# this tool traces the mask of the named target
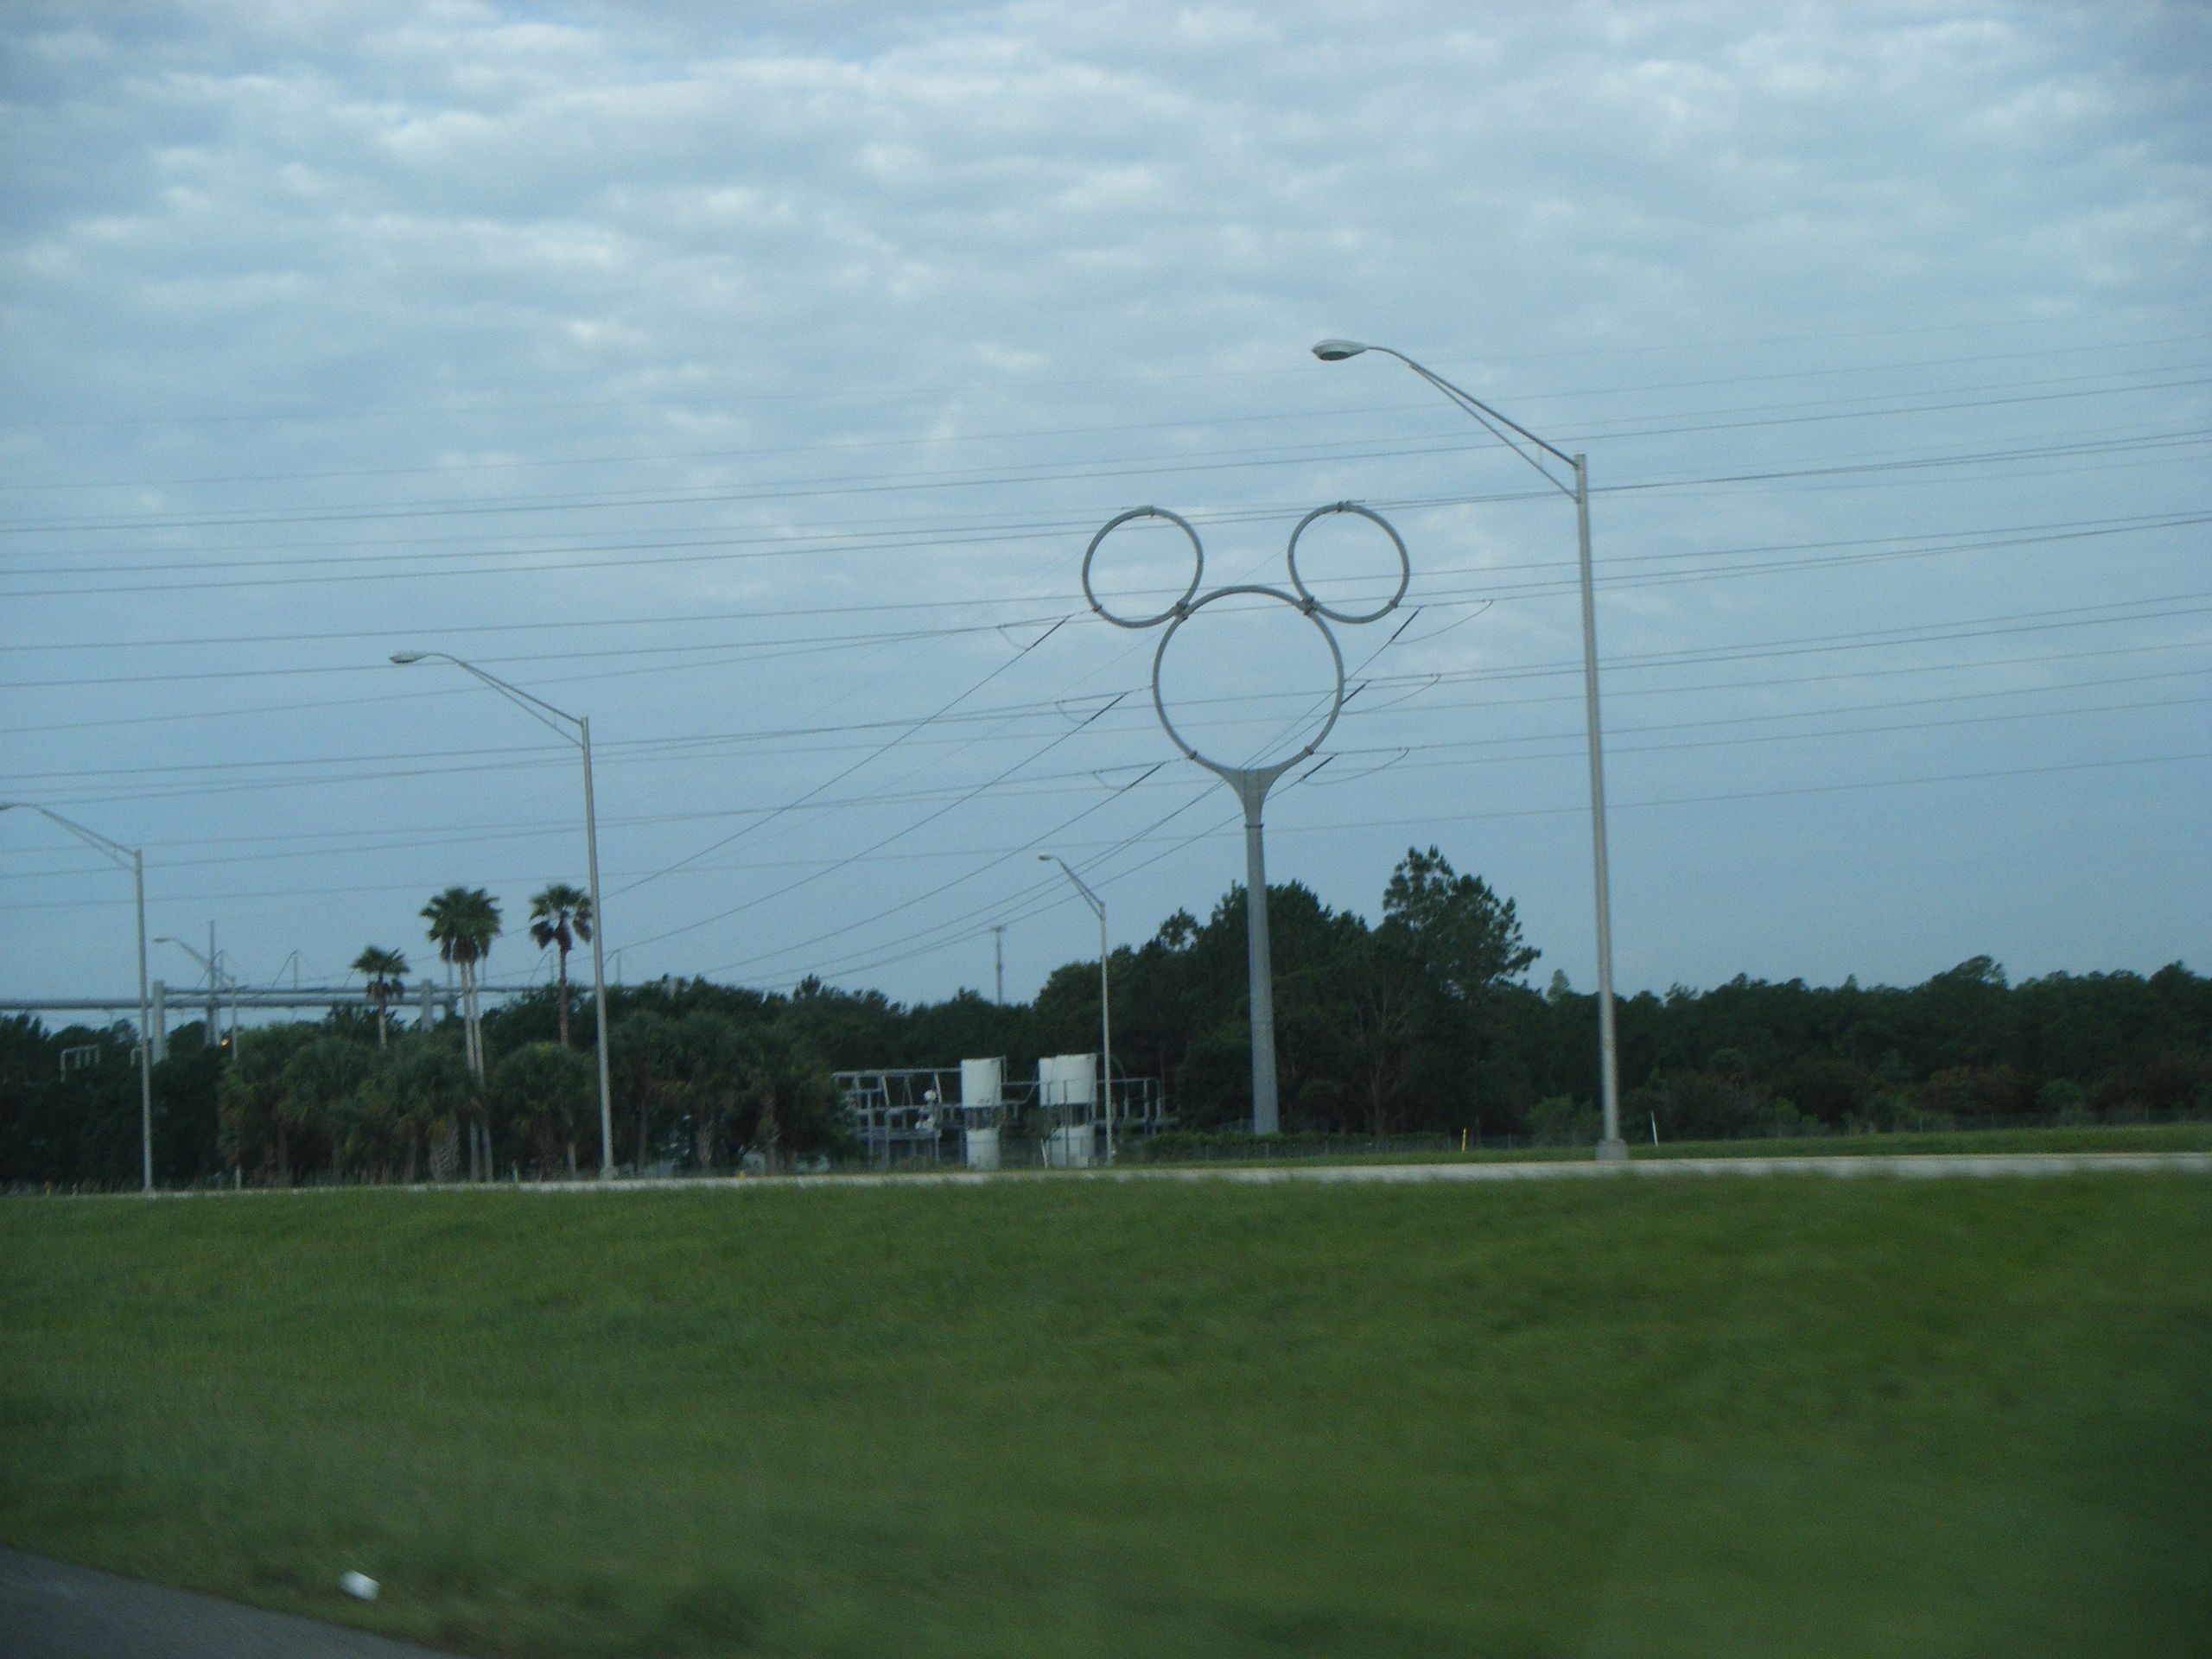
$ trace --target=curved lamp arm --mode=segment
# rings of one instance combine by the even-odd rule
[[[1573,497],[1574,490],[1554,477],[1499,427],[1503,427],[1572,468],[1575,459],[1404,353],[1389,347],[1345,340],[1332,339],[1318,342],[1311,351],[1324,362],[1333,362],[1372,351],[1395,358],[1440,391],[1484,425],[1562,493]]]
[[[442,652],[410,651],[393,653],[389,659],[396,665],[409,665],[428,659],[443,660],[464,671],[494,690],[570,741],[580,741],[577,734],[554,723],[548,715],[581,728],[582,718],[561,709],[465,660]]]

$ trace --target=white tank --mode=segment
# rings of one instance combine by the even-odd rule
[[[1081,1053],[1049,1057],[1039,1060],[1040,1103],[1052,1107],[1095,1105],[1096,1099],[1096,1053]]]
[[[1042,1143],[1041,1149],[1046,1166],[1054,1168],[1089,1168],[1094,1162],[1094,1131],[1090,1124],[1079,1124],[1052,1131]]]
[[[977,1170],[995,1170],[1001,1167],[999,1130],[995,1128],[968,1129],[964,1135],[965,1162],[968,1167]]]
[[[967,1108],[998,1106],[1003,1100],[1004,1061],[1002,1058],[963,1059],[961,1063],[961,1103]]]

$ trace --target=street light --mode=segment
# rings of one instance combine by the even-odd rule
[[[1108,1164],[1114,1162],[1111,1052],[1106,907],[1103,899],[1058,855],[1038,855],[1039,861],[1057,864],[1098,917],[1101,944],[1101,991],[1103,1103],[1105,1127],[1105,1155]]]
[[[1576,504],[1589,777],[1592,816],[1600,1036],[1600,1082],[1604,1128],[1596,1154],[1602,1162],[1626,1160],[1627,1149],[1620,1132],[1606,825],[1586,456],[1568,455],[1409,357],[1390,347],[1329,338],[1311,349],[1324,362],[1337,362],[1372,350],[1398,359],[1484,426]],[[1564,484],[1508,432],[1572,468],[1573,486]]]
[[[604,918],[601,898],[589,718],[567,713],[464,660],[442,652],[406,651],[391,654],[391,662],[404,666],[431,658],[447,661],[481,681],[569,741],[578,742],[582,752],[589,893],[592,910],[592,946],[599,1100],[602,1146],[601,1180],[613,1179],[611,1092],[603,950]],[[573,734],[556,721],[575,726]]]
[[[126,848],[43,806],[26,802],[0,802],[0,811],[19,808],[34,811],[74,834],[120,864],[127,864],[134,874],[137,909],[139,1014],[139,1052],[142,1112],[142,1190],[150,1194],[153,1190],[153,1153],[150,1076],[152,1039],[149,1002],[148,955],[142,850]]]

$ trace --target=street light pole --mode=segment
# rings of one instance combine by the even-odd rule
[[[596,1035],[598,1093],[602,1147],[601,1180],[613,1180],[611,1088],[603,944],[605,926],[597,850],[593,762],[588,718],[565,712],[462,659],[442,652],[404,652],[392,654],[391,662],[404,666],[432,658],[447,661],[495,690],[562,736],[579,745],[582,753],[588,887],[592,913],[593,980]],[[556,719],[576,728],[573,734],[555,722]]]
[[[1100,940],[1102,1046],[1102,1103],[1105,1128],[1105,1158],[1109,1166],[1114,1160],[1110,1009],[1106,907],[1103,901],[1064,860],[1054,855],[1039,855],[1039,860],[1057,864],[1098,917]]]
[[[1592,820],[1595,921],[1599,982],[1599,1006],[1603,1128],[1597,1156],[1603,1161],[1624,1161],[1628,1152],[1620,1130],[1618,1055],[1610,904],[1609,853],[1603,763],[1596,627],[1589,518],[1586,458],[1580,452],[1573,457],[1577,518],[1579,575],[1583,644],[1589,781]]]
[[[152,1041],[149,1005],[147,929],[142,849],[132,849],[130,855],[133,877],[137,939],[137,962],[140,1012],[139,1046],[142,1116],[142,1191],[150,1195],[154,1186],[150,1077]]]
[[[139,1063],[142,1115],[142,1191],[150,1195],[154,1188],[150,1076],[152,1039],[150,1026],[147,934],[142,849],[126,848],[43,806],[26,802],[0,802],[0,811],[20,808],[38,813],[97,848],[118,864],[127,863],[133,874],[137,916],[139,1020]]]
[[[1620,1128],[1606,820],[1586,455],[1566,454],[1402,353],[1389,347],[1332,338],[1315,344],[1313,353],[1325,362],[1336,362],[1373,350],[1398,359],[1489,430],[1573,501],[1576,508],[1592,845],[1603,1128],[1596,1154],[1600,1161],[1622,1161],[1629,1155]],[[1573,486],[1564,483],[1508,432],[1572,469]]]
[[[604,925],[601,905],[589,718],[577,717],[582,761],[587,841],[588,891],[593,909],[592,945],[597,1071],[602,1137],[601,1180],[611,1181],[614,1174],[612,1149],[610,1063],[603,947]],[[642,1165],[642,1146],[636,1155]]]

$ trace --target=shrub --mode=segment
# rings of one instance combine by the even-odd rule
[[[1601,1128],[1600,1115],[1596,1105],[1560,1094],[1541,1098],[1529,1109],[1528,1121],[1532,1139],[1541,1145],[1595,1145]]]

